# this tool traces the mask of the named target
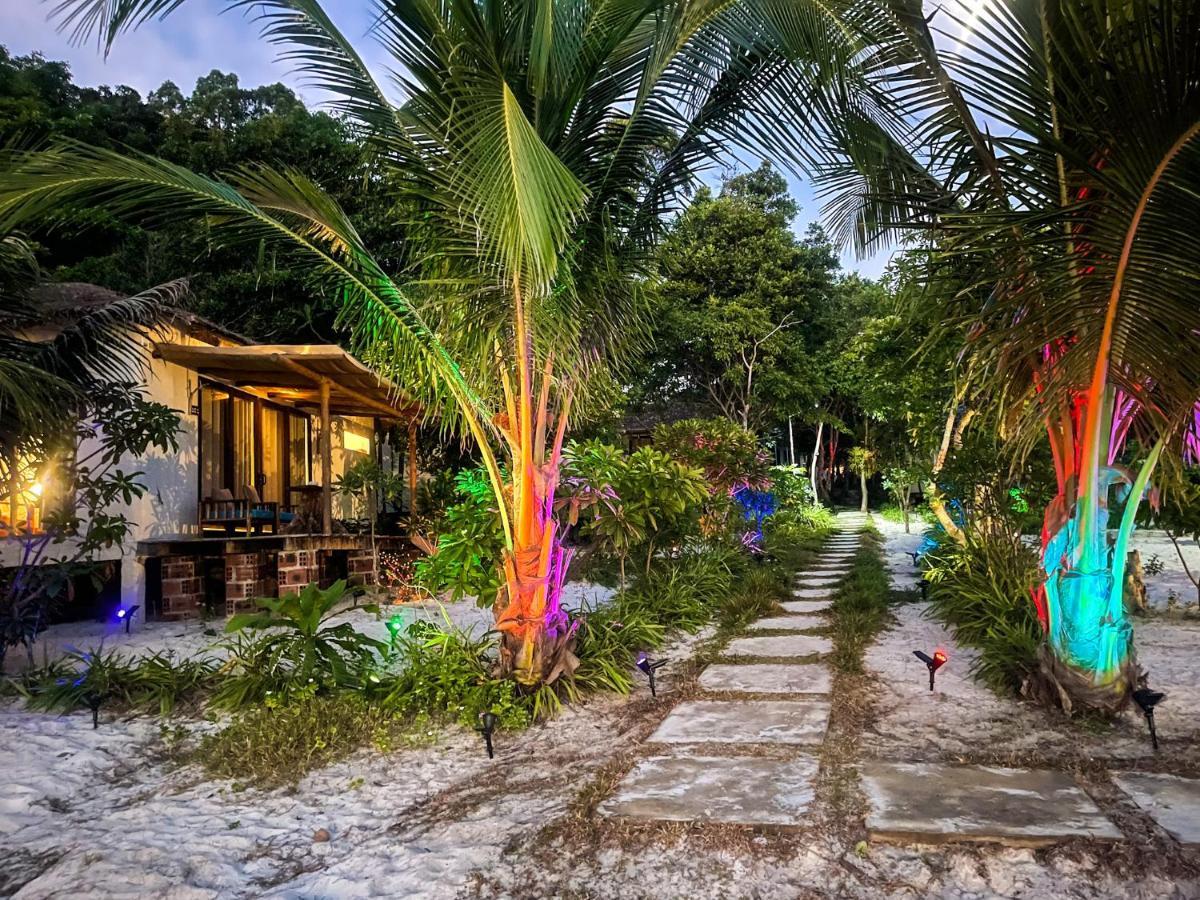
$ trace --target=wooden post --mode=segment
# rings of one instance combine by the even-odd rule
[[[410,531],[415,532],[414,522],[418,510],[417,499],[417,425],[415,420],[411,420],[408,425],[407,442],[407,465],[408,483],[410,494]]]
[[[321,496],[323,532],[326,536],[332,533],[332,454],[330,400],[330,385],[328,380],[322,379],[319,386],[321,432],[320,448],[322,467],[322,492]]]

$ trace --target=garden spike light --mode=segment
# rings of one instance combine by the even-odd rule
[[[480,724],[477,729],[483,737],[489,760],[494,758],[494,753],[492,740],[494,732],[498,723],[498,717],[490,711],[480,712]]]
[[[651,661],[645,652],[640,652],[636,664],[638,669],[648,676],[652,697],[656,697],[656,671],[666,664],[667,660]]]
[[[926,664],[929,674],[929,691],[933,692],[935,681],[935,673],[940,668],[948,661],[948,656],[943,650],[937,650],[932,657],[920,650],[914,650],[912,654]]]
[[[123,607],[119,608],[116,614],[118,620],[124,622],[126,634],[131,634],[130,628],[132,620],[136,612],[140,609],[140,605],[135,604],[129,607]]]
[[[1158,743],[1154,715],[1155,707],[1167,696],[1162,692],[1154,691],[1148,688],[1140,688],[1132,692],[1133,700],[1141,710],[1147,722],[1154,750],[1158,751]]]

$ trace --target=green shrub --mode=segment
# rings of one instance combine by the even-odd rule
[[[499,511],[490,483],[482,468],[461,471],[455,478],[455,492],[460,501],[445,510],[438,523],[440,529],[434,554],[419,560],[414,568],[414,581],[435,595],[450,591],[454,600],[473,595],[481,607],[493,605],[501,584],[500,563],[504,546],[504,540]]]
[[[768,555],[776,560],[787,570],[795,571],[808,561],[812,553],[820,548],[822,542],[834,525],[834,517],[830,511],[819,505],[780,510],[766,520],[764,524],[764,549]]]
[[[665,625],[652,619],[642,610],[621,602],[624,595],[618,595],[614,602],[581,613],[575,653],[580,661],[572,680],[576,691],[610,691],[618,693],[628,693],[633,683],[633,674],[638,652],[658,648],[664,643],[667,630]]]
[[[677,547],[687,536],[696,534],[702,504],[708,495],[703,473],[654,448],[644,447],[631,454],[599,441],[568,445],[564,458],[563,479],[558,506],[570,526],[582,521],[581,536],[591,540],[600,551],[618,559],[623,586],[626,560],[635,553],[641,560],[641,568],[648,572],[657,553]]]
[[[333,695],[309,697],[288,706],[276,708],[259,707],[242,713],[221,731],[202,737],[195,757],[211,775],[266,787],[297,783],[308,771],[333,764],[363,746],[372,744],[383,753],[390,750],[403,730],[401,723],[388,711],[355,693],[344,692]]]
[[[681,630],[693,633],[708,623],[733,586],[735,569],[732,560],[745,554],[734,554],[705,546],[690,549],[677,559],[663,561],[615,600],[624,615],[635,614],[646,621],[657,624],[668,630]]]
[[[924,555],[931,617],[953,629],[957,642],[981,651],[971,668],[974,675],[999,692],[1016,692],[1036,665],[1036,656],[1043,634],[1030,593],[1040,579],[1037,553],[1016,538],[998,534],[988,535],[969,527],[965,547],[947,539]]]
[[[336,689],[361,685],[367,674],[377,669],[380,658],[390,652],[387,644],[364,635],[347,622],[331,626],[328,620],[339,612],[336,608],[347,593],[346,583],[340,580],[323,591],[317,584],[309,584],[298,594],[256,600],[261,611],[236,615],[226,623],[227,633],[271,630],[254,640],[240,637],[227,645],[231,654],[222,671],[226,674],[209,702],[216,709],[234,710],[258,703],[281,705]],[[378,608],[370,605],[361,608],[378,613]]]
[[[115,652],[73,652],[45,667],[28,673],[13,682],[13,686],[24,697],[28,708],[38,711],[65,713],[89,707],[93,699],[105,706],[169,715],[179,704],[197,701],[216,682],[217,662],[207,658],[178,659],[169,653],[161,652],[130,658]]]
[[[787,576],[775,566],[758,565],[752,567],[742,575],[718,603],[718,620],[721,626],[728,630],[741,630],[751,622],[773,612],[777,603],[788,598]]]
[[[473,727],[482,712],[489,711],[498,715],[502,729],[519,729],[527,726],[534,718],[534,699],[524,693],[515,680],[496,678],[492,673],[496,663],[492,653],[494,641],[487,637],[476,638],[458,629],[443,630],[429,623],[418,623],[397,640],[398,657],[403,661],[403,670],[385,683],[383,705],[397,714],[409,717],[425,715]]]
[[[814,501],[809,471],[796,465],[777,465],[768,469],[771,482],[771,490],[780,509],[793,509],[814,506]]]

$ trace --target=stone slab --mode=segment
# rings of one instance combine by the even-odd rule
[[[873,838],[920,842],[985,841],[1023,847],[1038,847],[1077,837],[1118,840],[1123,835],[1065,772],[917,763],[870,763],[862,766],[862,785],[871,808],[866,825]]]
[[[797,577],[794,582],[795,588],[816,588],[821,587],[828,588],[836,585],[845,579],[839,576],[823,576],[812,574]]]
[[[793,658],[804,658],[832,652],[832,645],[828,638],[813,635],[795,634],[793,635],[740,637],[731,641],[721,655],[728,657]]]
[[[1116,776],[1114,780],[1153,820],[1183,844],[1200,845],[1200,780],[1192,779],[1166,774],[1140,773],[1123,773]]]
[[[808,745],[820,743],[826,730],[830,705],[824,700],[810,699],[805,700],[699,700],[679,703],[648,739],[652,743],[683,744],[710,743],[729,744],[765,744]]]
[[[826,599],[822,600],[801,600],[784,602],[780,604],[783,609],[789,613],[801,615],[810,615],[819,613],[829,610],[832,605],[832,600]]]
[[[701,757],[657,756],[640,760],[620,784],[614,796],[599,805],[598,813],[605,817],[639,821],[713,822],[738,825],[787,827],[798,826],[814,798],[813,784],[818,770],[818,761],[811,757],[783,760],[754,757]]]
[[[829,587],[811,588],[799,588],[793,589],[792,594],[796,599],[822,599],[829,598],[833,592],[834,585],[827,586]]]
[[[785,615],[764,617],[749,624],[748,630],[753,631],[773,630],[792,631],[801,631],[819,627],[821,623],[813,620],[811,616],[801,615]]]
[[[831,674],[825,666],[818,664],[714,664],[706,668],[700,675],[699,686],[705,690],[749,693],[828,694],[831,686]]]

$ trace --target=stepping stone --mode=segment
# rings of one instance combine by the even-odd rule
[[[658,756],[640,760],[618,787],[616,794],[597,808],[601,816],[626,820],[649,821],[697,821],[756,826],[798,826],[814,797],[813,785],[818,769],[818,761],[811,757],[783,760],[754,757],[698,757]]]
[[[796,599],[822,599],[829,598],[833,592],[833,585],[827,587],[811,588],[799,588],[793,589],[792,594]]]
[[[786,616],[773,616],[760,619],[750,624],[747,629],[753,631],[770,630],[799,631],[816,627],[820,624],[815,622],[809,617],[803,616],[788,615]]]
[[[1114,777],[1118,786],[1131,796],[1134,802],[1177,840],[1184,844],[1200,845],[1200,781],[1167,774],[1135,773],[1124,773]]]
[[[814,635],[795,634],[793,635],[740,637],[731,641],[721,654],[726,657],[791,658],[811,657],[832,652],[832,644],[828,638]]]
[[[732,701],[700,700],[680,703],[647,740],[653,743],[682,744],[696,743],[755,744],[765,743],[793,745],[819,743],[825,733],[829,712],[829,703],[823,700],[736,700]]]
[[[795,577],[795,587],[809,587],[828,586],[835,585],[843,580],[841,576],[821,574],[808,574]]]
[[[866,823],[872,837],[910,842],[992,841],[1018,847],[1039,847],[1074,837],[1118,840],[1123,836],[1067,774],[1055,771],[914,763],[871,763],[862,766],[862,786],[872,808]]]
[[[821,600],[808,600],[788,601],[780,604],[783,609],[789,613],[803,615],[808,615],[820,613],[829,610],[832,606],[832,600],[826,599]]]
[[[700,675],[699,684],[704,690],[752,693],[782,693],[829,694],[832,676],[825,666],[817,664],[715,664],[705,669]]]

